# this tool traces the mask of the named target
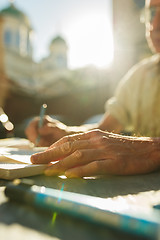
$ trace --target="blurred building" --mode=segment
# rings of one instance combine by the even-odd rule
[[[21,11],[15,7],[16,6],[12,3],[7,7],[0,11],[2,33],[1,35],[1,41],[3,49],[3,59],[4,67],[6,75],[9,80],[10,84],[10,91],[12,91],[24,94],[35,95],[39,96],[39,91],[43,91],[42,89],[44,89],[45,85],[54,85],[54,90],[56,85],[60,84],[57,77],[63,76],[67,71],[67,45],[64,39],[60,36],[55,37],[50,44],[50,48],[49,55],[44,59],[37,64],[33,59],[33,52],[32,39],[34,31],[32,27],[28,17]],[[57,87],[57,93],[49,93],[52,94],[60,94],[61,88]],[[43,92],[44,96],[45,92]]]
[[[150,52],[145,39],[145,28],[144,24],[140,23],[140,15],[144,5],[144,0],[112,0],[113,4],[113,30],[115,51],[113,68],[100,71],[94,68],[88,68],[69,70],[67,62],[67,45],[64,39],[60,36],[54,37],[49,46],[49,54],[38,63],[33,60],[33,46],[32,41],[34,31],[30,22],[29,18],[12,3],[7,7],[0,11],[0,79],[0,105],[4,106],[4,109],[13,123],[18,123],[29,117],[39,114],[40,105],[44,102],[48,104],[47,114],[59,115],[64,116],[68,119],[70,124],[80,124],[89,117],[104,112],[104,103],[112,94],[118,82],[130,67],[149,54]]]

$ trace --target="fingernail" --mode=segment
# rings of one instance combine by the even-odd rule
[[[30,159],[30,160],[32,163],[36,163],[36,156],[34,155],[32,155]]]

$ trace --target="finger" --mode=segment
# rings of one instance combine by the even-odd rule
[[[73,153],[67,157],[58,161],[54,164],[45,170],[45,174],[49,176],[56,175],[63,173],[68,169],[82,165],[88,164],[89,163],[93,161],[94,158],[94,161],[102,157],[103,155],[103,151],[100,149],[97,150],[93,149],[89,149],[87,150],[77,150]]]
[[[85,141],[76,141],[72,142],[70,141],[65,143],[61,145],[56,147],[52,147],[52,148],[47,150],[44,152],[33,154],[31,157],[31,162],[34,163],[48,163],[52,161],[56,161],[67,156],[71,154],[78,149],[80,149],[87,148],[89,145],[89,141],[87,140]]]
[[[33,164],[39,164],[48,163],[52,161],[54,161],[53,154],[53,150],[46,150],[46,151],[33,154],[30,159]]]
[[[100,143],[99,145],[99,140],[100,139],[96,138],[85,140],[78,140],[72,141],[75,139],[77,139],[77,135],[75,135],[73,136],[65,137],[54,144],[53,144],[51,149],[50,147],[47,151],[39,153],[32,155],[31,159],[32,163],[47,163],[52,161],[56,161],[65,157],[71,154],[77,150],[82,149],[93,149],[101,147]],[[84,138],[86,138],[85,135]]]
[[[108,136],[108,133],[107,132],[103,132],[99,130],[93,130],[88,132],[75,134],[67,136],[66,136],[62,138],[55,143],[48,148],[50,148],[58,146],[64,143],[69,141],[72,142],[82,140],[93,140],[93,139],[97,140],[98,143],[98,139],[100,139],[106,136]]]
[[[27,137],[30,141],[34,143],[38,135],[38,120],[33,120],[35,121],[31,122],[25,130],[25,133]]]
[[[87,139],[86,135],[84,133],[81,137],[88,140],[79,140],[80,136],[79,133],[78,135],[68,136],[61,139],[55,143],[46,151],[42,153],[38,153],[33,155],[31,159],[32,162],[35,163],[44,163],[58,160],[63,158],[71,154],[77,150],[80,149],[97,149],[99,148],[104,149],[104,143],[106,148],[106,139],[102,138],[104,137],[99,137],[91,138]]]
[[[89,138],[85,135],[87,134],[74,134],[72,135],[66,136],[60,139],[55,143],[51,145],[48,149],[53,149],[51,148],[56,147],[66,143],[67,142],[74,142],[76,141],[88,139]]]
[[[110,174],[118,174],[118,168],[116,162],[116,161],[108,159],[109,160],[100,160],[92,162],[86,165],[81,166],[76,168],[70,169],[65,172],[65,175],[69,178],[77,178],[93,176],[99,175]]]

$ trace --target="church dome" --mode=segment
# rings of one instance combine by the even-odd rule
[[[56,51],[60,53],[61,52],[66,52],[68,48],[66,41],[60,36],[58,35],[54,38],[53,39],[50,44],[50,48],[49,46],[51,52],[55,52]]]
[[[28,25],[29,25],[29,20],[27,16],[21,11],[17,9],[13,3],[11,4],[10,5],[10,6],[5,8],[0,11],[0,16],[10,16],[15,18],[21,21],[22,21]]]
[[[67,52],[68,48],[66,42],[62,37],[58,35],[59,36],[57,36],[51,41],[50,46],[50,57],[49,57],[54,64],[54,66],[58,69],[63,68],[63,69],[67,68]]]
[[[56,43],[61,44],[62,44],[66,45],[66,41],[60,36],[56,36],[51,42],[51,46],[53,44],[58,44]]]

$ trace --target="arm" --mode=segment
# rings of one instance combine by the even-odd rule
[[[109,132],[120,133],[123,128],[122,126],[117,119],[107,112],[104,115],[104,116],[100,122],[95,124],[89,124],[73,127],[67,127],[68,134],[65,135],[69,135],[77,133],[81,133],[92,130],[97,129],[103,130],[103,131],[107,130]]]
[[[123,126],[122,125],[117,119],[107,112],[106,112],[103,118],[99,124],[98,129],[105,131],[106,129],[109,132],[119,133],[123,130]]]
[[[136,137],[131,137],[119,135],[98,130],[94,130],[86,133],[81,134],[77,134],[70,136],[65,137],[61,139],[57,142],[52,145],[47,151],[33,155],[31,159],[32,163],[49,163],[54,161],[58,161],[49,167],[45,172],[47,176],[56,175],[64,174],[68,177],[79,177],[99,175],[110,174],[122,175],[141,174],[151,172],[156,170],[160,168],[160,138]]]

